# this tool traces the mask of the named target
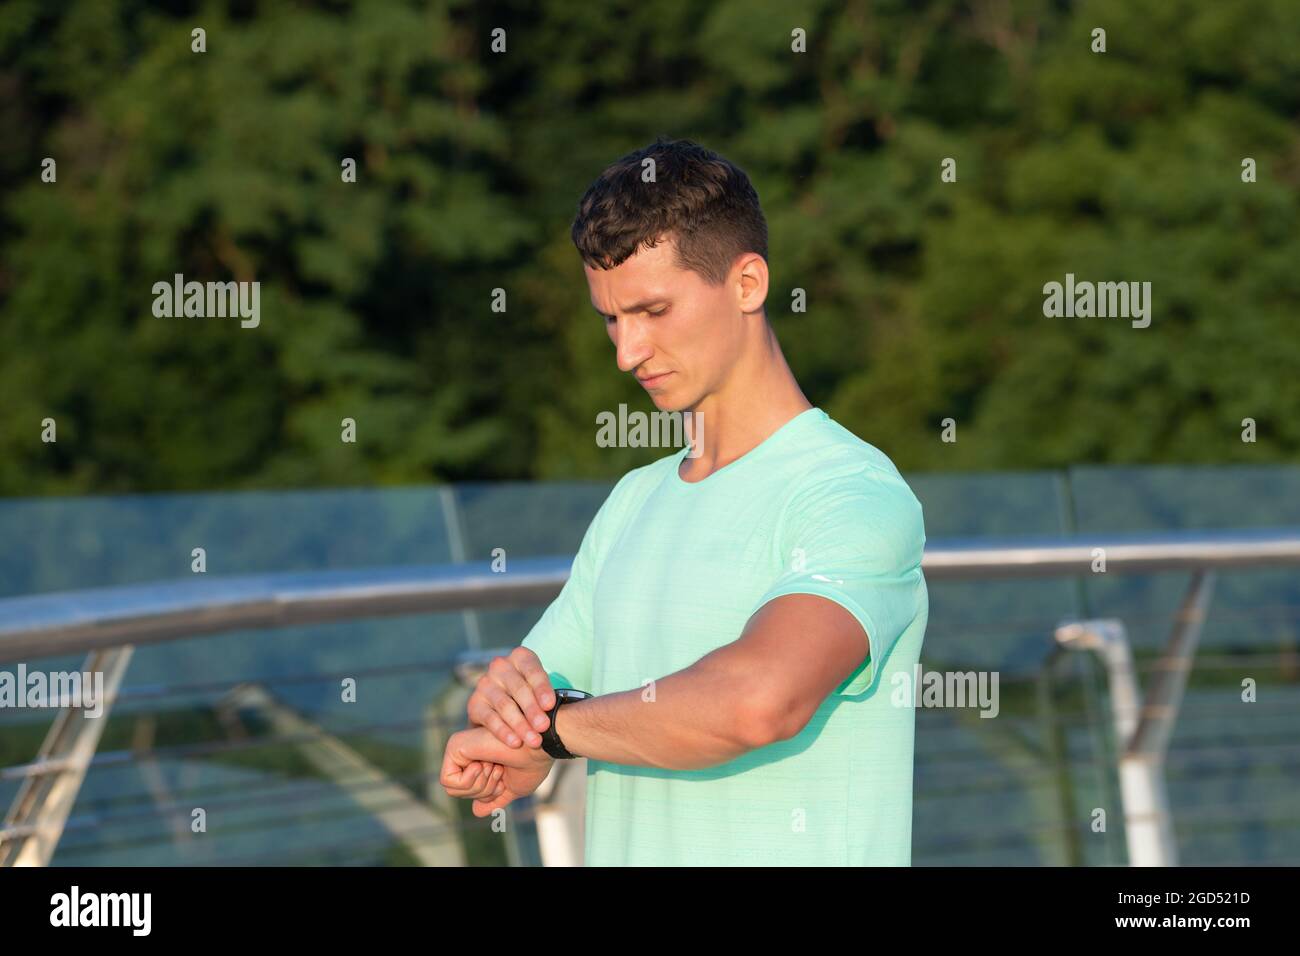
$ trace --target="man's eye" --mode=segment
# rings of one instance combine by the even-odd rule
[[[670,310],[666,307],[658,311],[647,311],[647,315],[648,314],[655,317],[661,316]]]

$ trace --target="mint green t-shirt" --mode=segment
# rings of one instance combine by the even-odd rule
[[[861,623],[870,641],[870,655],[820,706],[801,734],[707,769],[671,770],[588,760],[585,851],[586,865],[910,865],[915,709],[891,704],[891,675],[902,672],[911,677],[921,649],[928,613],[927,588],[920,566],[925,539],[921,506],[888,457],[838,424],[817,407],[793,418],[745,455],[698,482],[685,482],[677,472],[688,448],[628,473],[618,482],[587,530],[564,588],[522,643],[538,655],[556,687],[573,687],[599,695],[635,689],[685,668],[740,636],[749,618],[767,601],[793,592],[819,595],[842,605]]]

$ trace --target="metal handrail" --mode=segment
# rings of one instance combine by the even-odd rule
[[[506,571],[494,572],[488,562],[222,577],[92,589],[0,599],[0,662],[32,659],[132,644],[136,646],[231,630],[291,627],[316,622],[473,609],[534,606],[554,598],[568,578],[572,557],[511,559]],[[921,566],[928,580],[1077,575],[1091,572],[1100,550],[1105,556],[1106,574],[1300,565],[1300,528],[1084,537],[1035,537],[934,541],[927,544]]]
[[[58,655],[126,644],[141,645],[233,630],[290,627],[317,622],[481,608],[524,607],[542,603],[557,595],[568,575],[572,558],[511,559],[508,572],[492,572],[487,562],[458,564],[218,577],[91,589],[0,599],[0,662]]]

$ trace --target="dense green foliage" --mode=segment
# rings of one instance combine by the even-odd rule
[[[12,0],[0,9],[0,494],[397,483],[470,478],[612,477],[663,452],[596,447],[597,411],[651,407],[637,383],[618,371],[567,232],[578,197],[605,164],[661,134],[692,137],[738,162],[754,179],[770,222],[772,283],[768,311],[807,396],[907,469],[1008,469],[1119,462],[1295,461],[1300,455],[1300,228],[1300,19],[1291,0],[1171,2],[692,2],[547,3],[171,3]],[[1119,319],[1045,318],[1042,287],[1070,272],[1089,280],[1151,281],[1154,319],[1146,330]],[[191,280],[260,280],[262,323],[153,316],[151,285],[178,272]],[[357,420],[357,444],[339,441],[343,417]],[[791,314],[791,289],[807,290],[808,312]],[[43,418],[57,420],[58,444],[40,442]],[[40,181],[43,158],[57,159],[57,183]],[[1258,421],[1258,442],[1241,442],[1244,417]],[[957,182],[940,182],[943,158],[957,160]],[[808,53],[790,52],[793,29],[806,30]],[[1256,160],[1258,182],[1242,183],[1242,158]],[[1091,51],[1093,28],[1106,28],[1107,53]],[[357,159],[357,183],[340,178],[344,157]],[[489,49],[495,27],[506,29],[507,53]],[[957,442],[939,440],[943,419],[956,420]],[[206,30],[207,52],[191,52],[193,28]],[[508,311],[491,310],[493,289],[507,290]]]

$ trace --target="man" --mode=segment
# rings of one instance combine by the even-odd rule
[[[453,795],[471,798],[480,817],[535,789],[550,770],[553,752],[588,757],[585,854],[587,865],[705,864],[910,865],[914,711],[890,704],[890,677],[917,664],[928,615],[927,589],[920,567],[925,538],[921,506],[888,458],[809,404],[791,373],[764,311],[768,291],[767,228],[755,191],[743,171],[693,142],[660,140],[608,167],[583,197],[573,229],[595,309],[604,318],[621,370],[636,375],[659,410],[688,412],[692,445],[622,477],[590,524],[561,593],[515,652],[495,660],[469,700],[470,728],[450,738],[441,783]],[[555,706],[557,688],[575,688],[595,696]]]

